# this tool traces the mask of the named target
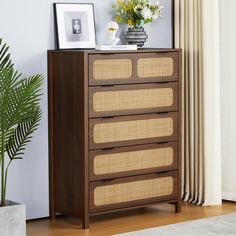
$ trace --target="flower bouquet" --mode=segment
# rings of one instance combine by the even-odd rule
[[[123,23],[128,24],[129,28],[124,37],[126,40],[127,44],[135,44],[139,47],[142,47],[146,41],[148,37],[142,25],[152,22],[158,18],[162,17],[163,10],[163,6],[158,1],[144,0],[116,0],[117,5],[113,5],[113,9],[115,10],[115,20],[119,23]]]
[[[115,8],[116,13],[115,20],[119,23],[124,23],[128,25],[132,28],[142,27],[144,24],[152,22],[157,19],[161,17],[162,17],[163,10],[163,6],[157,1],[154,2],[149,0],[116,0],[117,4],[112,6],[114,10]]]

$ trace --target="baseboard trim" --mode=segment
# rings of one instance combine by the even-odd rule
[[[234,201],[236,202],[236,191],[235,193],[231,192],[232,193],[228,192],[223,192],[222,194],[222,198],[223,200]]]

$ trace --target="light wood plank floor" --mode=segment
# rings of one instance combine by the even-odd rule
[[[191,220],[236,212],[236,203],[228,202],[224,202],[222,206],[201,207],[184,203],[182,212],[177,214],[173,212],[174,208],[173,206],[167,204],[154,207],[145,208],[140,210],[132,210],[124,212],[115,213],[107,215],[92,217],[89,230],[85,230],[81,229],[81,223],[79,220],[67,217],[60,217],[55,220],[44,219],[31,221],[27,223],[27,236],[105,236],[144,229],[176,223]]]

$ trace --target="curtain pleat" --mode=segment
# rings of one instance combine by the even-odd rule
[[[203,95],[203,117],[204,125],[203,129],[204,133],[204,146],[203,150],[204,154],[204,205],[216,205],[222,203],[221,182],[221,130],[220,107],[220,28],[219,5],[219,1],[211,0],[201,0],[202,38],[202,53]]]
[[[205,167],[206,159],[210,158],[208,150],[212,147],[204,148],[205,142],[205,132],[204,125],[208,125],[205,121],[206,114],[204,114],[206,98],[204,91],[206,76],[204,77],[203,65],[204,61],[203,53],[204,47],[203,40],[204,36],[203,23],[203,0],[175,0],[175,44],[177,48],[183,48],[183,54],[182,60],[183,68],[183,89],[182,93],[183,99],[183,105],[182,118],[183,122],[182,129],[183,138],[182,147],[182,197],[184,201],[190,202],[196,204],[203,204],[207,202],[211,204],[206,197],[206,174],[210,173],[210,169]],[[216,129],[220,129],[220,127],[215,127]],[[210,60],[210,54],[208,58]]]

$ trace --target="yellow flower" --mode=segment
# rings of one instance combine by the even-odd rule
[[[117,16],[116,15],[115,20],[119,23],[123,22],[122,21],[121,17]]]
[[[129,0],[127,4],[127,10],[132,11],[133,7],[132,2]]]
[[[120,2],[121,7],[125,10],[123,11],[127,11],[128,9],[126,5],[127,4],[121,3]]]
[[[132,26],[133,22],[132,19],[128,19],[127,23],[128,23],[129,26]]]

